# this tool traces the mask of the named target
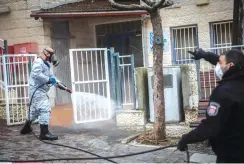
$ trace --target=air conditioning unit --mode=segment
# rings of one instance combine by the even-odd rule
[[[165,121],[169,123],[174,122],[180,122],[181,120],[181,106],[182,102],[181,93],[181,74],[180,67],[178,66],[167,66],[163,67],[164,84],[164,88],[165,108]],[[155,118],[154,106],[153,93],[153,77],[154,73],[152,68],[148,68],[148,82],[149,96],[149,100],[150,122],[154,122]]]

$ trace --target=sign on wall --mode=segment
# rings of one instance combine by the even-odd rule
[[[164,53],[167,53],[168,51],[168,32],[164,31],[163,32],[163,38],[164,48],[163,46]],[[149,48],[150,46],[150,51],[153,51],[153,48],[152,50],[153,46],[153,39],[154,35],[153,37],[153,32],[150,32],[150,43]]]
[[[149,40],[148,38],[149,42],[148,51],[149,62],[149,66],[152,66],[153,62],[152,64],[153,60],[153,39],[154,35],[153,37],[153,32],[150,31],[149,34]],[[168,30],[163,30],[163,38],[164,48],[163,46],[164,53],[169,53],[169,34]]]

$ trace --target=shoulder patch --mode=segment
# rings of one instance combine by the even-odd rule
[[[207,110],[207,114],[210,116],[216,116],[218,114],[219,110],[220,104],[215,102],[210,102],[209,106]]]

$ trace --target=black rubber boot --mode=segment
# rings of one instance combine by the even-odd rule
[[[58,138],[58,136],[54,135],[51,134],[48,129],[48,125],[40,125],[40,130],[41,130],[39,138],[41,140],[57,140]]]
[[[32,122],[27,120],[26,121],[23,128],[20,130],[20,134],[24,134],[22,135],[27,134],[28,134],[32,132],[31,124]]]

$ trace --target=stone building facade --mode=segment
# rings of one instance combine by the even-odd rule
[[[15,1],[7,0],[0,0],[0,34],[0,38],[8,40],[9,45],[27,42],[37,42],[38,44],[39,50],[42,50],[44,46],[50,45],[50,37],[49,39],[50,33],[50,27],[49,23],[44,21],[40,19],[38,20],[34,20],[34,19],[30,17],[31,11],[41,9],[41,5],[47,7],[47,5],[51,6],[56,5],[67,2],[67,0],[54,0],[56,1],[50,0],[19,0]],[[9,7],[9,12],[1,14],[1,8],[6,8],[4,7]],[[73,0],[69,0],[70,3]]]
[[[8,40],[9,45],[28,42],[36,42],[38,45],[39,52],[46,46],[55,46],[59,45],[60,40],[65,40],[66,45],[65,50],[61,49],[64,57],[62,62],[68,64],[68,49],[73,48],[94,48],[98,46],[98,40],[96,34],[96,29],[97,25],[106,24],[110,24],[127,22],[140,21],[141,25],[141,30],[142,39],[139,44],[141,44],[143,57],[139,56],[138,59],[143,60],[142,66],[149,67],[153,66],[153,59],[151,47],[152,42],[152,27],[149,16],[144,12],[139,12],[131,15],[123,13],[123,16],[107,15],[109,16],[84,16],[85,12],[81,10],[79,14],[84,14],[79,17],[76,15],[67,17],[67,6],[75,2],[85,2],[90,3],[104,1],[106,0],[79,0],[17,0],[13,1],[9,0],[0,0],[0,38]],[[202,0],[206,3],[203,5],[198,5],[199,0],[172,0],[176,3],[172,7],[166,8],[161,10],[162,22],[164,37],[164,65],[170,65],[191,63],[186,50],[193,50],[198,47],[206,49],[217,45],[226,46],[230,45],[231,31],[233,12],[233,1],[229,0]],[[54,26],[58,26],[59,23],[64,23],[66,36],[54,36]],[[55,105],[56,92],[53,89],[50,93],[51,105]],[[34,10],[42,13],[38,16],[30,17]],[[63,16],[50,16],[59,13]],[[55,73],[59,74],[58,70],[53,69]],[[45,16],[41,16],[43,13],[51,17]],[[64,77],[61,81],[69,79]],[[70,73],[66,70],[65,75]],[[192,104],[197,104],[197,102],[192,102]],[[71,85],[71,81],[67,82]]]
[[[194,37],[197,37],[198,42],[198,46],[202,48],[211,48],[211,23],[218,22],[223,22],[232,20],[233,14],[233,1],[227,0],[210,0],[207,4],[199,6],[196,4],[197,0],[181,0],[179,1],[175,1],[175,5],[171,7],[161,10],[162,22],[163,29],[165,36],[164,36],[167,40],[166,44],[167,48],[164,54],[164,64],[169,65],[174,64],[172,50],[173,52],[172,40],[174,40],[173,32],[173,28],[182,29],[182,44],[184,44],[183,36],[185,31],[188,36],[187,30],[183,31],[184,28],[191,28],[192,26],[196,27],[196,36],[194,33]],[[149,55],[148,65],[152,67],[152,57],[150,53],[148,53],[150,46],[150,34],[149,34],[152,30],[152,26],[150,20],[145,20],[143,26],[145,29],[145,38],[143,41],[145,47],[144,52]],[[185,45],[182,45],[181,48],[185,49]]]
[[[209,1],[209,4],[201,6],[197,6],[195,0],[184,0],[180,1],[175,1],[175,6],[161,10],[163,30],[167,41],[167,49],[164,54],[164,64],[171,65],[173,61],[172,52],[172,28],[177,27],[192,26],[192,25],[197,27],[198,47],[207,48],[211,47],[210,28],[210,23],[215,22],[227,21],[232,20],[233,10],[233,2],[229,0],[213,0]],[[37,10],[41,8],[41,6],[56,6],[59,4],[71,3],[71,1],[61,0],[52,1],[50,0],[30,0],[6,1],[0,1],[1,6],[6,6],[10,8],[10,13],[1,14],[0,17],[1,24],[0,25],[0,35],[3,39],[7,38],[10,45],[11,44],[33,41],[38,43],[40,50],[46,45],[50,45],[50,24],[42,19],[35,20],[30,17],[31,11]],[[125,21],[138,20],[139,18],[128,17],[123,20],[114,18],[103,18],[105,17],[94,20],[88,18],[79,20],[75,19],[70,21],[71,33],[75,33],[74,28],[78,28],[80,24],[86,24],[90,25],[81,27],[88,27],[89,33],[86,33],[86,29],[84,29],[86,38],[92,38],[93,41],[85,39],[89,42],[94,43],[94,25],[100,22],[104,23],[121,22]],[[147,18],[147,16],[142,16],[142,26],[144,38],[143,40],[144,56],[148,56],[148,60],[146,59],[145,66],[152,66],[152,57],[150,52],[150,33],[152,30],[151,22]],[[92,47],[96,45],[87,43],[82,43],[82,45]],[[72,41],[71,46],[77,43]],[[84,37],[80,33],[79,36]],[[81,45],[78,42],[77,45]]]

